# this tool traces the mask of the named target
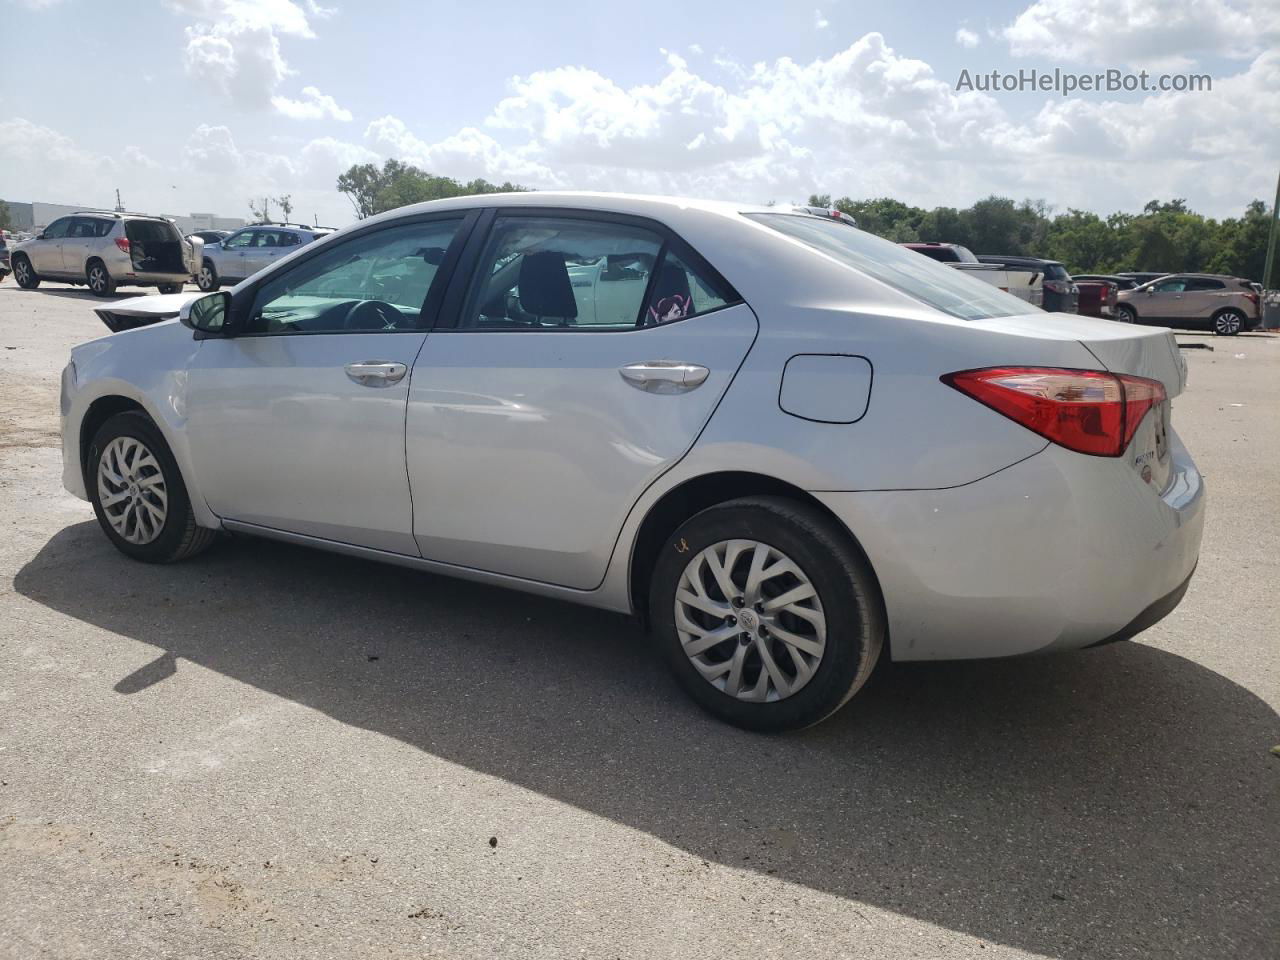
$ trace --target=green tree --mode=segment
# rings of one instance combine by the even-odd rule
[[[388,159],[381,168],[371,163],[354,165],[337,178],[337,189],[347,195],[360,219],[405,205],[450,197],[501,192],[519,192],[526,189],[508,182],[496,185],[479,178],[463,184],[450,177],[434,175],[398,160]]]
[[[7,202],[0,200],[0,229],[7,230],[13,229],[11,217],[11,212]]]
[[[253,198],[249,200],[248,204],[255,221],[261,223],[267,223],[271,221],[270,208],[271,198],[263,197],[260,207]]]

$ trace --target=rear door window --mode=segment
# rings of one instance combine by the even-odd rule
[[[652,231],[625,223],[556,217],[498,216],[479,261],[476,278],[459,326],[464,329],[489,330],[633,330],[638,326],[653,270],[662,248],[662,237]]]
[[[662,260],[653,281],[642,322],[643,326],[654,326],[706,313],[727,305],[732,295],[669,249]]]
[[[1187,281],[1186,288],[1187,291],[1216,291],[1224,289],[1225,285],[1222,281],[1205,278],[1191,278]]]

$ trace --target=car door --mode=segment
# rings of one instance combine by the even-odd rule
[[[256,231],[252,229],[244,229],[233,234],[222,242],[219,254],[213,258],[215,267],[222,278],[229,281],[236,281],[246,278],[254,271],[249,267],[250,261],[248,255],[252,245],[255,241]]]
[[[429,336],[414,368],[406,426],[407,467],[414,496],[414,530],[422,556],[432,560],[581,589],[599,585],[626,516],[645,488],[688,452],[753,343],[758,327],[754,314],[704,260],[649,220],[523,209],[500,213],[469,251],[470,286],[455,283],[441,326]],[[573,266],[614,259],[619,279],[604,310],[587,309],[579,301],[587,287],[573,287]],[[638,264],[657,265],[645,284],[627,273]],[[633,291],[623,310],[623,289]]]
[[[1153,284],[1147,288],[1147,296],[1136,305],[1143,320],[1172,321],[1186,317],[1186,308],[1184,300],[1184,293],[1187,281],[1186,277],[1168,277]]]
[[[57,275],[63,273],[62,246],[74,218],[70,217],[63,217],[52,222],[25,250],[36,273],[43,275]]]
[[[61,270],[68,275],[84,274],[87,261],[92,254],[97,236],[97,222],[94,218],[74,216],[60,245]]]
[[[412,505],[404,458],[404,422],[410,370],[434,319],[451,266],[446,253],[457,248],[464,234],[462,214],[384,223],[299,260],[238,293],[232,308],[233,337],[201,340],[187,374],[187,430],[198,488],[215,514],[227,520],[413,556],[418,553],[412,531]]]
[[[1194,321],[1202,321],[1207,327],[1211,315],[1222,306],[1226,305],[1225,284],[1221,281],[1210,278],[1192,277],[1187,280],[1183,296],[1185,318]]]

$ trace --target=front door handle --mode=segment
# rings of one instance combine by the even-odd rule
[[[345,364],[344,370],[349,378],[360,385],[375,387],[388,386],[402,380],[408,369],[406,365],[398,362],[371,360]]]
[[[619,371],[624,380],[638,389],[657,394],[672,394],[688,392],[705,382],[710,372],[707,367],[692,363],[662,360],[633,363],[621,367]]]

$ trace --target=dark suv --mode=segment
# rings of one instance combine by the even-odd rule
[[[1037,270],[1043,273],[1043,286],[1044,290],[1043,309],[1049,312],[1077,313],[1079,292],[1069,273],[1061,262],[1022,256],[992,255],[978,255],[978,262],[1001,265],[1007,269],[1026,270]]]

